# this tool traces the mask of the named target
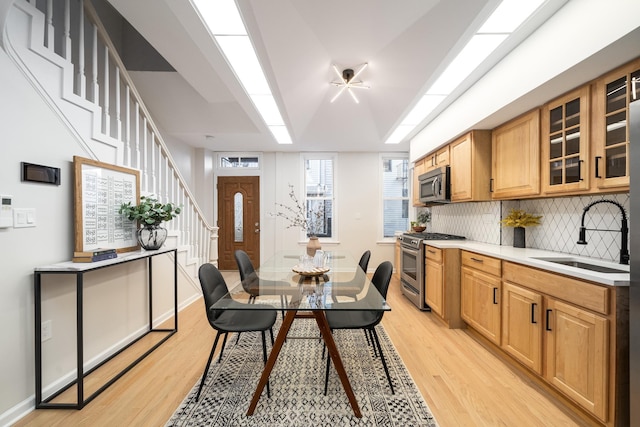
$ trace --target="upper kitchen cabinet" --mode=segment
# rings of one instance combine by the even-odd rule
[[[540,110],[536,109],[493,130],[492,135],[492,199],[512,199],[540,195]]]
[[[430,171],[435,169],[449,165],[449,146],[447,145],[440,149],[435,152],[429,154],[426,158],[427,168],[426,166],[426,171]]]
[[[449,153],[451,184],[451,202],[457,202],[482,201],[491,200],[490,186],[491,168],[491,132],[487,130],[475,130],[470,132],[449,144]]]
[[[589,189],[589,125],[590,87],[586,85],[543,106],[542,111],[542,154],[541,169],[543,181],[543,192],[548,194],[578,192]]]
[[[413,172],[412,200],[413,206],[424,206],[424,204],[420,202],[419,188],[419,183],[418,179],[420,175],[425,173],[429,169],[427,169],[430,164],[429,158],[425,157],[415,162]]]
[[[640,97],[640,58],[604,76],[596,81],[593,92],[592,143],[593,166],[591,168],[591,176],[595,179],[593,191],[628,191],[629,181],[629,137],[628,114],[629,103],[634,101]]]

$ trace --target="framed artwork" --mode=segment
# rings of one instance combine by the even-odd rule
[[[140,200],[140,171],[80,157],[74,155],[75,186],[74,193],[75,245],[74,256],[81,256],[85,253],[91,253],[96,250],[115,249],[117,253],[138,250],[139,246],[136,235],[137,225],[136,221],[130,221],[118,212],[122,203],[131,202],[138,204]]]

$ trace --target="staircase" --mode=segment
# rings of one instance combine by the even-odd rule
[[[9,8],[4,35],[4,47],[7,52],[22,69],[53,109],[57,110],[76,137],[78,143],[90,158],[103,162],[141,170],[141,195],[153,195],[164,203],[169,201],[182,206],[182,214],[165,224],[170,234],[166,245],[178,248],[179,265],[194,279],[197,275],[197,268],[204,262],[217,263],[217,228],[208,223],[176,166],[159,131],[136,89],[90,0],[15,0]]]

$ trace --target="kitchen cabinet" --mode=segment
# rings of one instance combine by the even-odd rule
[[[539,108],[494,129],[492,133],[492,176],[491,187],[493,199],[514,199],[539,195],[540,189],[540,115]]]
[[[629,161],[629,138],[628,113],[629,103],[640,98],[640,58],[604,76],[596,81],[593,87],[592,142],[593,165],[591,169],[591,175],[595,181],[594,191],[628,191],[630,166]]]
[[[418,179],[421,174],[427,172],[428,163],[428,159],[425,157],[414,162],[413,175],[413,179],[412,198],[413,206],[424,206],[424,204],[420,202],[419,187],[419,183]]]
[[[502,333],[502,348],[521,363],[539,375],[542,375],[542,295],[533,291],[508,282],[503,282]]]
[[[451,202],[457,202],[482,201],[491,200],[490,186],[491,170],[491,132],[484,130],[475,130],[466,134],[449,144],[449,153],[451,184]]]
[[[499,346],[501,341],[501,307],[500,303],[501,295],[501,260],[467,251],[462,251],[461,256],[462,267],[461,272],[461,317],[471,327],[494,343]]]
[[[449,165],[449,145],[448,145],[426,156],[426,171],[429,171]]]
[[[394,254],[394,270],[395,270],[394,274],[397,279],[400,280],[401,264],[400,266],[401,260],[401,244],[400,240],[396,238]]]
[[[586,85],[542,106],[541,124],[542,130],[541,165],[543,188],[543,192],[547,194],[558,194],[585,191],[589,189],[589,159],[590,125],[589,121],[590,103],[590,86]]]
[[[628,343],[628,289],[621,287],[612,288],[509,262],[503,262],[503,326],[502,349],[538,375],[541,379],[576,405],[606,425],[628,425],[628,409],[625,402],[615,398],[616,393],[623,393],[625,377],[628,377],[628,356],[626,350]]]
[[[425,249],[425,303],[430,307],[432,312],[438,315],[448,327],[453,329],[463,327],[464,323],[460,315],[460,250],[452,248],[442,249],[427,245]]]

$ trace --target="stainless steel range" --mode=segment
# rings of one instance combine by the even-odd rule
[[[464,240],[466,237],[447,234],[435,233],[405,233],[398,237],[401,244],[401,289],[403,294],[415,305],[421,310],[430,311],[430,307],[425,303],[425,258],[424,251],[425,249],[424,240]]]

